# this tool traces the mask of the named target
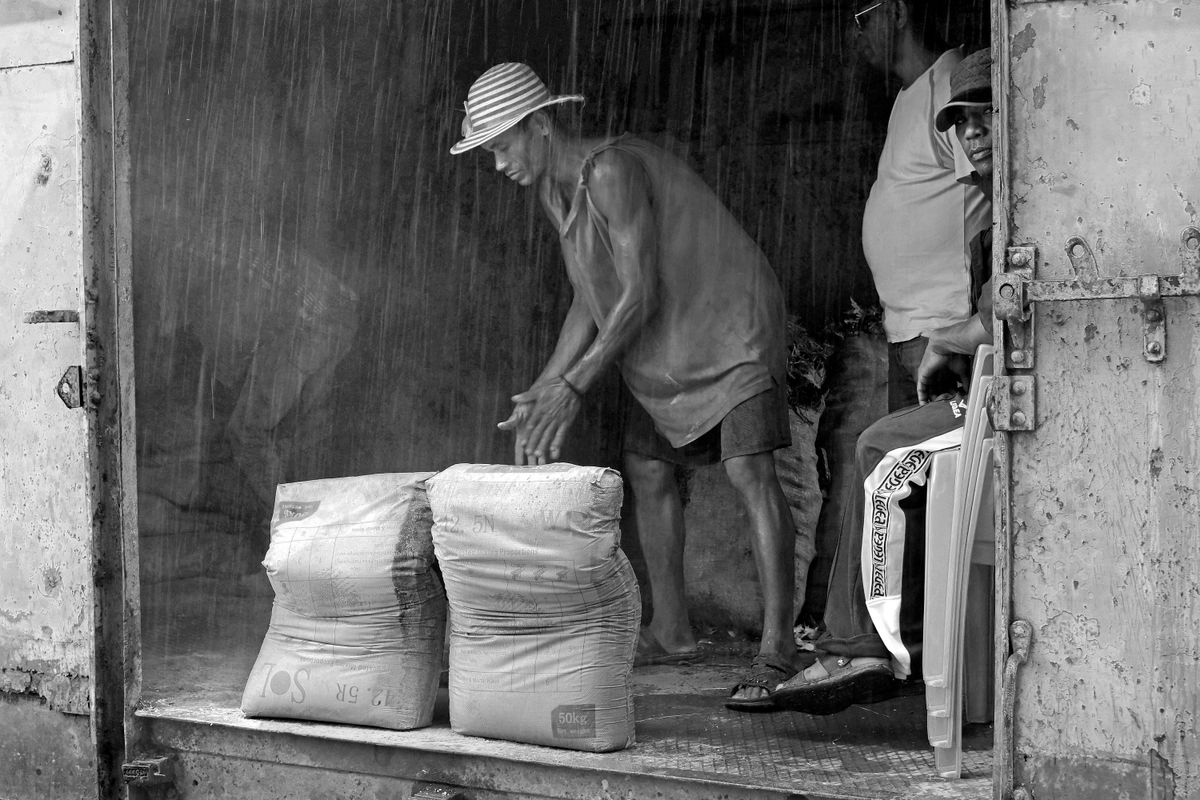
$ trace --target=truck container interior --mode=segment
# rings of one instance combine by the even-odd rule
[[[170,750],[196,796],[215,796],[234,785],[247,797],[433,797],[430,787],[460,787],[464,797],[962,798],[991,796],[992,725],[967,725],[961,779],[944,780],[935,771],[920,693],[823,717],[795,713],[745,714],[724,709],[723,701],[753,652],[755,629],[724,598],[748,593],[733,570],[703,573],[693,617],[703,656],[694,664],[635,669],[636,746],[613,754],[590,754],[460,736],[451,732],[443,690],[431,728],[406,732],[241,716],[238,702],[268,623],[272,597],[260,563],[269,541],[270,502],[250,474],[268,458],[285,480],[444,469],[455,463],[508,463],[513,444],[496,426],[548,356],[571,297],[555,236],[532,195],[497,174],[485,153],[451,156],[468,84],[492,63],[524,60],[556,91],[581,93],[588,101],[565,120],[588,134],[631,131],[671,148],[695,166],[758,242],[781,279],[793,328],[826,348],[825,374],[863,377],[859,389],[878,389],[878,336],[847,345],[846,318],[876,303],[861,249],[861,217],[897,86],[854,58],[849,5],[835,0],[318,0],[309,2],[128,0],[142,680],[139,717],[145,752]],[[591,393],[562,460],[620,468],[620,409],[628,400],[615,373]],[[830,542],[821,540],[819,513],[851,415],[819,413],[833,401],[818,397],[811,418],[816,479],[806,509],[817,587]],[[268,342],[284,342],[295,386],[265,389],[273,399],[259,462],[248,462],[237,422],[253,392],[276,378],[262,352]],[[990,41],[989,6],[973,0],[953,5],[943,38],[972,50]],[[749,545],[732,509],[690,529],[689,549],[717,540],[748,558]],[[314,328],[299,308],[307,302],[341,304],[334,329]],[[623,524],[623,548],[642,576],[636,519]],[[800,583],[797,608],[821,601]],[[684,487],[706,477],[680,473]]]

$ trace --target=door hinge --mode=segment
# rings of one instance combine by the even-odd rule
[[[1009,654],[1005,662],[1001,682],[1000,713],[999,728],[996,734],[996,746],[999,751],[995,777],[996,785],[1006,798],[1033,800],[1025,787],[1015,785],[1015,756],[1013,732],[1014,728],[1017,674],[1019,667],[1027,661],[1033,638],[1033,629],[1031,623],[1018,618],[1009,624]]]
[[[987,410],[993,430],[1006,432],[1035,430],[1036,424],[1036,383],[1034,375],[1008,375],[992,377],[987,404]]]
[[[56,385],[55,393],[69,409],[74,409],[82,407],[83,401],[83,386],[82,371],[80,366],[70,366],[64,373]]]
[[[126,784],[138,786],[147,786],[169,784],[174,782],[174,772],[172,759],[169,755],[149,758],[138,759],[122,764],[121,769],[122,778]]]
[[[1063,301],[1135,298],[1141,300],[1143,324],[1143,356],[1149,363],[1161,363],[1167,353],[1164,297],[1200,295],[1200,228],[1189,226],[1183,229],[1180,238],[1180,272],[1176,275],[1151,275],[1101,278],[1092,249],[1082,237],[1074,236],[1067,240],[1065,251],[1071,266],[1071,279],[1058,281],[1036,280],[1035,273],[1038,260],[1037,248],[1032,245],[1015,245],[1007,248],[1005,259],[1006,271],[993,277],[994,314],[1003,323],[1005,366],[1009,369],[1030,369],[1034,367],[1034,319],[1029,306],[1038,301]]]

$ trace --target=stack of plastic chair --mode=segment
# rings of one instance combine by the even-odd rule
[[[976,353],[960,449],[934,454],[928,481],[926,521],[926,559],[923,652],[923,675],[926,686],[927,729],[939,776],[954,778],[961,776],[961,745],[964,687],[964,633],[969,626],[976,639],[986,635],[985,665],[990,662],[991,602],[985,599],[970,627],[967,623],[967,600],[973,561],[985,565],[994,564],[994,555],[987,541],[994,541],[991,494],[992,483],[991,430],[984,408],[992,370],[992,347],[984,344]],[[983,691],[971,691],[974,706],[987,705],[989,675],[972,676]],[[980,586],[987,592],[975,594],[990,594],[990,586]]]

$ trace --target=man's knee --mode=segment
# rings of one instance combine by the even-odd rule
[[[675,475],[675,467],[671,463],[629,452],[625,452],[624,457],[625,475],[629,482],[634,493],[649,497],[659,497],[676,490]]]
[[[728,479],[735,489],[744,496],[759,496],[781,490],[776,473],[773,454],[768,451],[744,456],[739,456],[727,459],[723,463]]]

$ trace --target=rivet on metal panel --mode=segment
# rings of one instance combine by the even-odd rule
[[[992,389],[987,408],[992,427],[996,430],[1008,432],[1033,430],[1035,425],[1036,412],[1034,375],[1014,375],[1012,376],[998,376],[992,379]]]
[[[1020,350],[1015,350],[1011,355],[1011,359],[1013,363],[1017,364],[1021,364],[1025,361],[1026,355],[1024,351]]]

